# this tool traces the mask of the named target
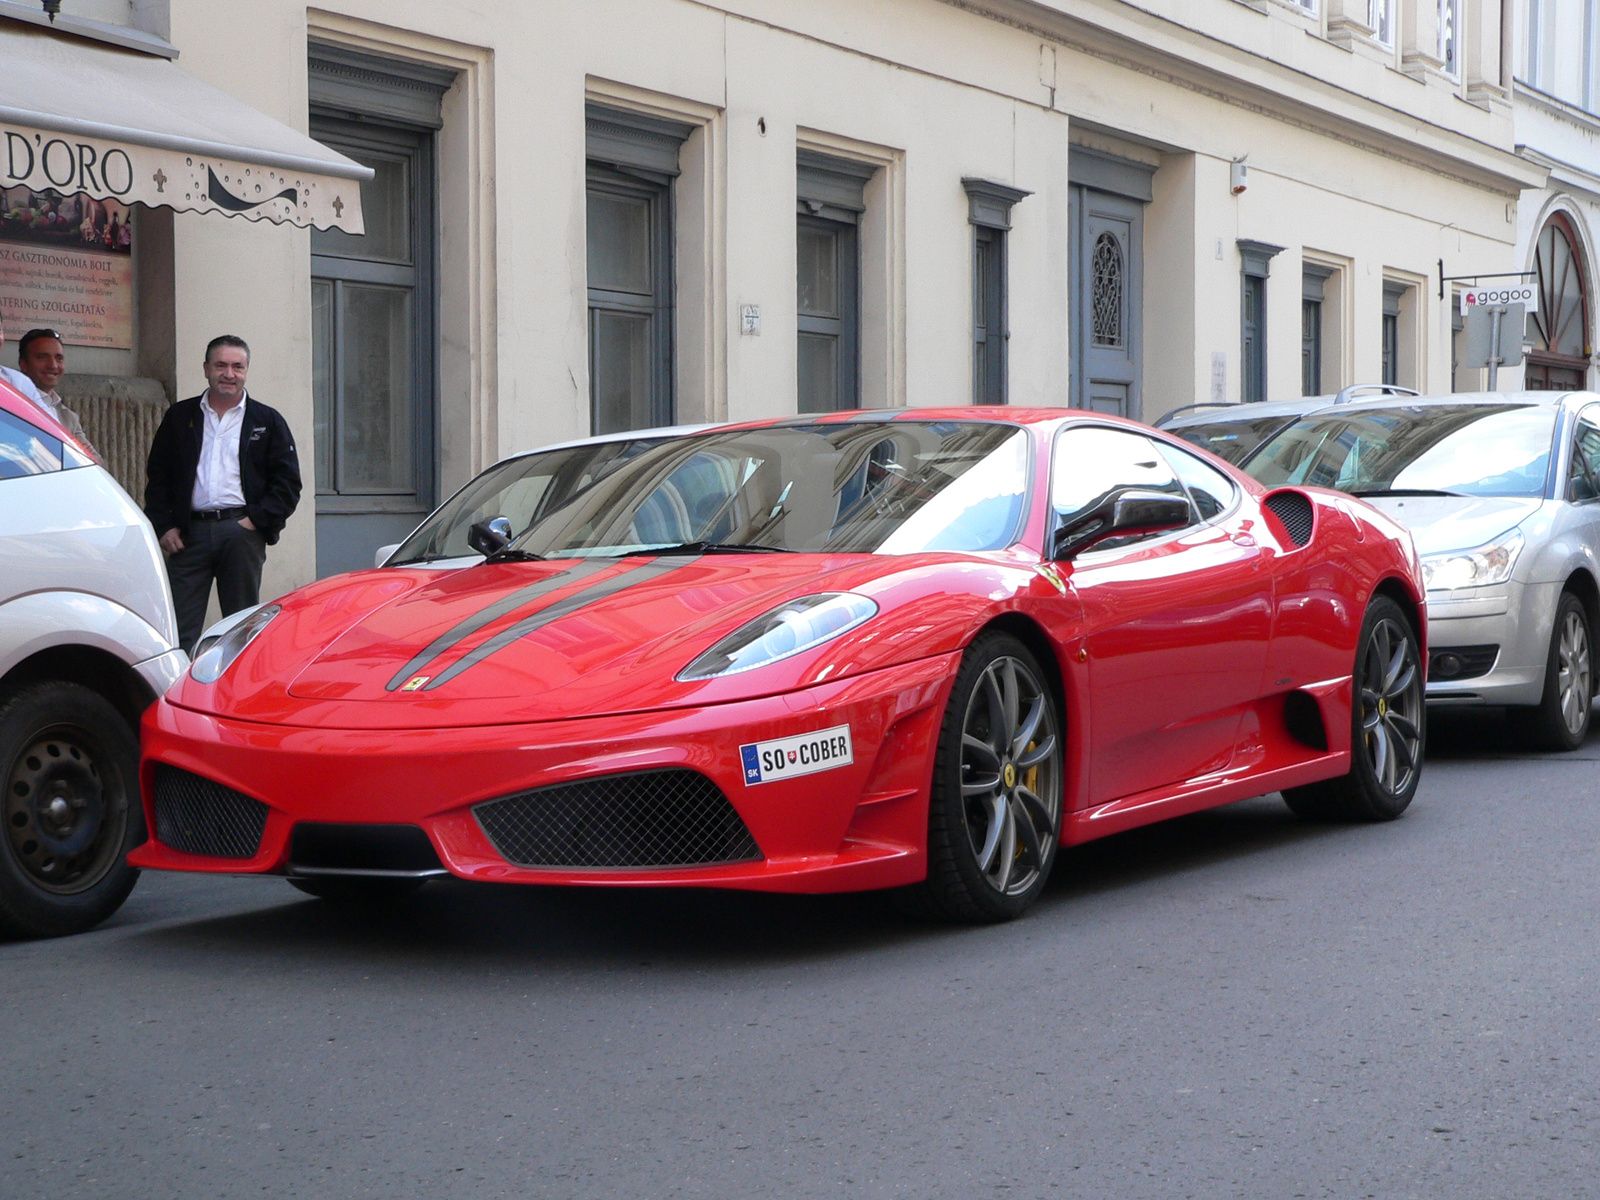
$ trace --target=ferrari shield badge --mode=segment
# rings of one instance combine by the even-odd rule
[[[419,690],[428,682],[431,677],[426,675],[418,675],[406,682],[399,690],[403,692],[413,692]]]

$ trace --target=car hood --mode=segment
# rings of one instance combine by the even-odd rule
[[[1368,496],[1361,499],[1410,528],[1419,554],[1428,555],[1471,548],[1481,545],[1517,526],[1538,510],[1543,502],[1541,498],[1438,496]]]
[[[202,685],[187,677],[172,699],[184,707],[245,719],[294,724],[387,728],[532,722],[718,702],[777,692],[959,647],[977,612],[1008,586],[1026,585],[1034,571],[952,555],[751,555],[576,560],[486,565],[455,572],[366,571],[314,585],[282,599],[283,609],[215,685]],[[710,681],[679,682],[676,675],[717,640],[786,600],[818,592],[856,590],[877,600],[881,614],[851,634],[768,667]],[[938,594],[940,616],[930,619],[913,601]]]

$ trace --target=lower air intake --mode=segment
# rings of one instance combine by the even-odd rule
[[[709,778],[685,768],[598,777],[546,787],[475,805],[473,812],[495,849],[512,864],[529,867],[598,868],[666,868],[759,860],[762,855],[747,827],[721,790]]]
[[[1448,681],[1480,677],[1488,673],[1493,667],[1498,658],[1499,644],[1430,648],[1428,681]]]
[[[1301,493],[1293,491],[1280,491],[1265,498],[1264,504],[1283,524],[1296,547],[1303,547],[1311,540],[1314,522],[1313,507],[1310,500]]]
[[[259,848],[269,808],[262,802],[195,774],[160,763],[155,769],[154,806],[157,840],[173,849],[190,854],[245,860],[254,856]]]

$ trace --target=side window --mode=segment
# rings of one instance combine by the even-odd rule
[[[1600,406],[1592,406],[1580,414],[1575,433],[1568,498],[1573,501],[1593,500],[1600,495]]]
[[[1232,505],[1236,493],[1235,484],[1222,472],[1217,470],[1193,455],[1167,444],[1155,443],[1187,489],[1201,521],[1208,521],[1225,511]]]
[[[0,480],[59,471],[63,469],[63,443],[8,412],[0,409]]]
[[[1127,431],[1087,425],[1066,430],[1055,441],[1052,472],[1052,502],[1060,523],[1065,525],[1094,509],[1114,492],[1133,489],[1160,492],[1186,498],[1186,491],[1164,458],[1147,438]],[[1098,549],[1127,544],[1128,538],[1100,543]]]

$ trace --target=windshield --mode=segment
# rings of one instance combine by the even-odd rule
[[[1401,492],[1511,497],[1543,495],[1556,418],[1554,408],[1540,405],[1494,404],[1453,404],[1403,407],[1318,416],[1297,421],[1270,441],[1246,466],[1248,473],[1265,485],[1300,484],[1328,487],[1359,496]]]
[[[1241,419],[1225,420],[1170,429],[1168,432],[1211,452],[1231,463],[1238,464],[1254,449],[1293,418],[1282,414],[1271,417],[1260,417],[1249,420]]]
[[[478,554],[467,543],[468,532],[474,523],[502,515],[510,521],[514,536],[526,532],[533,524],[599,478],[644,451],[661,444],[666,439],[626,439],[531,453],[501,463],[481,473],[438,509],[396,550],[387,563],[394,565]]]
[[[778,426],[714,432],[668,441],[636,455],[554,509],[542,512],[514,548],[548,558],[637,553],[693,543],[811,552],[902,553],[1002,549],[1015,541],[1029,485],[1029,437],[1025,430],[1008,424],[973,421],[925,422],[898,420]]]

